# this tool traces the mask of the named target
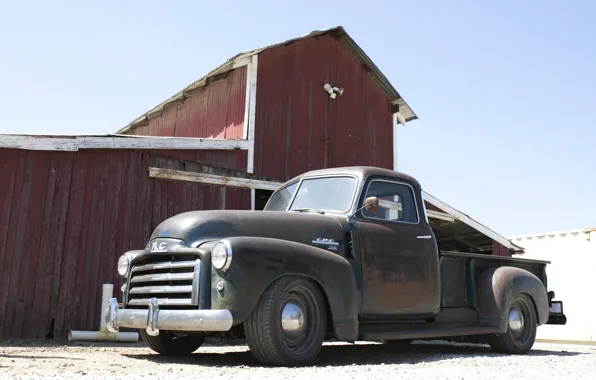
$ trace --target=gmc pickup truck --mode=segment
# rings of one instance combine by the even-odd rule
[[[105,313],[107,328],[114,333],[120,328],[138,329],[142,338],[152,350],[165,355],[187,355],[199,348],[210,335],[245,339],[254,358],[267,365],[297,366],[307,364],[317,357],[324,341],[381,341],[391,345],[405,345],[416,339],[470,339],[487,343],[497,352],[522,355],[532,349],[538,326],[545,324],[566,324],[561,301],[553,301],[554,292],[547,290],[546,262],[474,253],[440,251],[425,210],[420,184],[413,177],[390,170],[371,167],[346,167],[311,171],[287,182],[273,193],[263,211],[236,211],[218,210],[187,212],[171,217],[157,226],[144,249],[127,252],[120,257],[117,270],[124,278],[122,307],[114,297]]]

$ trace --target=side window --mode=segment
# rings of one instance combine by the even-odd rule
[[[298,182],[296,182],[280,190],[271,197],[263,210],[267,211],[285,211],[289,204],[296,189]]]
[[[418,223],[419,219],[417,210],[415,206],[414,195],[412,190],[409,186],[397,183],[374,180],[369,184],[365,197],[376,196],[379,200],[379,209],[373,212],[365,209],[362,212],[365,217],[393,221],[412,223]]]

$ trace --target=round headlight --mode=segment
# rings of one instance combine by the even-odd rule
[[[130,260],[129,255],[125,254],[124,254],[118,259],[117,268],[118,272],[121,276],[125,276],[127,274],[130,262]]]
[[[211,258],[212,264],[216,269],[221,270],[227,270],[231,264],[232,256],[232,252],[231,245],[226,241],[219,241],[213,248],[211,254]]]

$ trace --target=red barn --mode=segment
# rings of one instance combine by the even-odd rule
[[[396,129],[418,117],[382,73],[343,28],[339,27],[237,55],[199,80],[147,112],[113,135],[101,136],[44,136],[0,135],[0,171],[3,181],[0,193],[0,339],[62,337],[70,330],[96,330],[99,324],[101,284],[108,282],[120,288],[120,280],[115,271],[117,258],[124,251],[144,246],[152,230],[163,219],[184,211],[200,209],[261,209],[272,189],[280,182],[311,169],[352,165],[370,165],[397,169]],[[442,249],[453,249],[507,256],[519,248],[503,237],[432,196],[425,194],[426,206]],[[159,164],[164,157],[187,160],[201,175],[174,169],[174,175],[164,176]],[[250,176],[258,177],[259,181],[245,181]]]

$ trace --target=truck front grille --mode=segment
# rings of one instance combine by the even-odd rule
[[[138,262],[132,267],[127,289],[128,297],[127,306],[147,307],[149,299],[156,297],[160,306],[198,306],[198,290],[201,262],[196,256],[188,255],[152,255]]]

